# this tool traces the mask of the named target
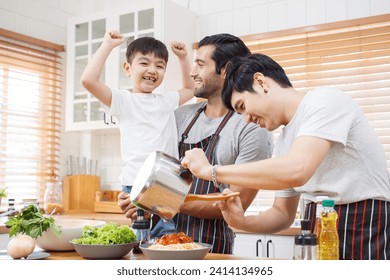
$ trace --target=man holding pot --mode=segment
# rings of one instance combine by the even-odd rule
[[[316,206],[316,196],[326,196],[335,201],[335,209],[338,215],[337,227],[340,240],[339,245],[339,259],[377,259],[388,260],[390,256],[390,179],[386,164],[386,158],[382,144],[358,104],[349,96],[338,89],[329,87],[319,87],[303,93],[294,89],[283,68],[271,58],[263,54],[252,55],[233,59],[228,65],[222,98],[227,108],[234,109],[243,116],[248,123],[253,123],[272,131],[282,126],[283,130],[278,139],[275,157],[255,162],[215,167],[208,162],[203,151],[199,149],[188,151],[182,161],[182,165],[189,168],[193,174],[205,179],[212,178],[219,182],[234,184],[250,188],[276,190],[276,198],[271,208],[257,215],[245,216],[238,198],[230,198],[225,202],[218,203],[226,221],[233,227],[247,231],[265,234],[276,232],[289,227],[294,219],[301,194],[307,202],[305,216],[314,225]]]
[[[248,124],[235,112],[224,107],[221,96],[225,73],[226,63],[234,57],[249,55],[250,51],[240,39],[229,34],[219,34],[206,37],[200,41],[195,60],[195,64],[190,73],[195,82],[194,96],[208,100],[179,107],[175,113],[179,136],[179,157],[183,156],[186,151],[196,147],[204,149],[211,165],[222,165],[249,162],[268,158],[272,156],[273,141],[272,134],[253,124]],[[212,252],[229,254],[233,252],[234,233],[223,219],[221,212],[211,202],[199,201],[193,201],[184,203],[175,218],[177,232],[183,232],[197,242],[213,244]],[[214,182],[194,177],[190,190],[193,194],[205,194],[223,192],[221,191],[230,185],[219,185]],[[231,185],[230,190],[240,192],[240,198],[245,209],[250,205],[257,193],[257,190]],[[136,210],[126,195],[122,193],[119,196],[119,205],[127,217],[134,219]]]

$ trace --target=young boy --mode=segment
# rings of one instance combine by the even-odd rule
[[[125,163],[120,176],[120,180],[124,189],[129,193],[139,169],[149,154],[154,151],[162,151],[178,158],[178,147],[177,130],[174,113],[176,107],[188,101],[193,97],[194,85],[193,79],[189,75],[191,67],[184,43],[173,42],[171,48],[175,55],[179,58],[181,70],[183,88],[175,92],[156,94],[152,92],[162,83],[165,74],[168,60],[168,51],[165,45],[160,41],[150,37],[139,38],[131,42],[127,48],[126,55],[126,61],[123,65],[126,75],[132,78],[134,87],[131,91],[115,89],[108,86],[99,80],[105,62],[112,49],[124,42],[126,38],[114,31],[105,33],[103,42],[87,65],[81,77],[81,84],[102,103],[104,111],[117,118],[121,136],[121,156]]]

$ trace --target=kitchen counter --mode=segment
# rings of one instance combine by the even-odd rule
[[[45,260],[87,260],[79,255],[74,251],[64,252],[60,252],[50,251],[50,256]],[[208,253],[205,257],[204,260],[240,260],[261,259],[259,258],[252,258],[240,256],[223,254]],[[121,260],[149,260],[143,255],[145,254],[133,254],[131,251],[129,254],[121,258]]]
[[[81,219],[102,220],[108,222],[114,222],[118,224],[126,224],[131,225],[131,220],[126,218],[123,214],[108,213],[88,212],[70,212],[72,213],[67,213],[57,216],[62,218],[77,219]],[[300,232],[300,228],[296,227],[292,227],[273,234],[282,235],[293,236]],[[9,218],[5,217],[0,219],[0,233],[8,233],[10,230],[5,227],[4,223]],[[237,229],[232,228],[234,232],[241,233],[250,233],[248,232]]]

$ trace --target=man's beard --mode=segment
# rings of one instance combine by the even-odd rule
[[[199,87],[200,88],[195,89],[194,94],[195,97],[199,98],[203,98],[207,99],[209,97],[215,94],[216,92],[220,91],[220,88],[213,83],[209,83],[207,87],[204,83]]]
[[[209,95],[207,88],[203,85],[202,86],[196,89],[195,88],[194,95],[195,97],[200,98],[207,98]]]

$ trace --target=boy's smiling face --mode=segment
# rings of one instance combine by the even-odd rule
[[[135,54],[135,55],[131,63],[125,62],[124,66],[127,76],[131,76],[134,85],[133,92],[136,93],[150,93],[158,87],[162,83],[166,70],[167,64],[163,59],[156,56],[153,53],[145,54],[139,52]]]

